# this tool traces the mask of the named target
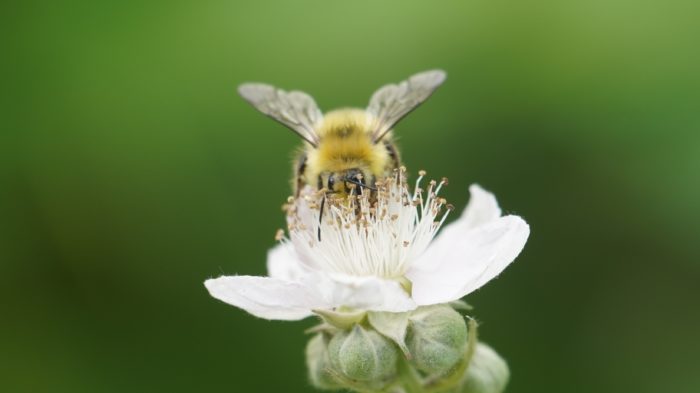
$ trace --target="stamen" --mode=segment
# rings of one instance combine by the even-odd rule
[[[289,201],[288,220],[289,239],[278,233],[275,238],[283,242],[290,241],[310,266],[324,270],[359,276],[377,276],[395,279],[402,277],[412,262],[423,253],[452,208],[444,198],[437,197],[437,193],[446,182],[444,178],[439,184],[434,180],[430,182],[427,191],[419,187],[426,171],[420,171],[413,190],[406,185],[406,167],[401,167],[394,171],[393,175],[375,182],[371,192],[357,193],[357,187],[368,188],[360,182],[348,181],[351,185],[349,194],[343,197],[326,193],[321,190],[315,192],[309,190],[297,199]],[[321,218],[319,210],[322,198],[325,198],[325,211]],[[438,219],[442,206],[447,206],[447,211]],[[322,242],[316,235],[317,230],[321,236]]]
[[[441,189],[443,185],[448,185],[448,180],[447,178],[443,177],[441,181],[435,191],[436,194],[438,194]]]

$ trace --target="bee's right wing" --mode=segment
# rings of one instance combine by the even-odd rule
[[[388,84],[376,91],[372,96],[367,111],[373,116],[373,123],[371,127],[372,139],[375,144],[379,141],[403,118],[422,103],[444,82],[446,75],[443,70],[432,70],[416,74],[398,84]]]
[[[247,83],[239,86],[238,91],[243,98],[261,112],[286,126],[311,145],[317,147],[319,139],[314,127],[322,120],[323,116],[312,97],[305,93],[298,91],[287,92],[269,85],[257,83]]]

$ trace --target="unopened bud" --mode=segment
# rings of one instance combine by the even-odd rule
[[[356,324],[351,330],[337,333],[330,342],[328,347],[330,359],[334,369],[344,377],[355,381],[377,383],[388,382],[396,373],[397,368],[398,352],[395,346],[388,340],[374,330],[367,330]]]
[[[467,339],[467,328],[464,318],[452,308],[446,305],[428,307],[415,311],[409,318],[409,327],[406,342],[412,357],[412,362],[418,370],[431,374],[442,374],[451,370],[463,357],[466,349]]]
[[[504,391],[510,376],[507,364],[494,350],[487,345],[480,343],[475,347],[475,352],[468,367],[460,393],[500,393]]]
[[[327,338],[323,333],[319,333],[308,342],[306,349],[306,359],[309,377],[311,384],[318,389],[331,390],[341,389],[341,387],[333,377],[331,373],[331,366],[327,348]]]

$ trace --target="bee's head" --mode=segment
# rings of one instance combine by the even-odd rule
[[[373,185],[373,179],[365,174],[360,168],[352,168],[347,170],[338,172],[331,172],[323,174],[319,177],[319,188],[327,188],[330,193],[345,194],[350,194],[352,189],[354,189],[356,194],[361,195],[364,189],[375,189]]]

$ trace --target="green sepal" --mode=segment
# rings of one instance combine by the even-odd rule
[[[415,368],[429,375],[442,375],[450,372],[462,358],[467,346],[468,330],[463,316],[447,305],[435,305],[437,306],[422,307],[411,314],[409,318],[409,327],[406,338],[406,344],[412,356],[412,363]]]
[[[337,328],[343,330],[349,329],[355,325],[361,323],[367,317],[367,312],[363,310],[340,310],[311,310],[322,318],[324,322]]]
[[[395,346],[386,338],[374,330],[369,330],[359,325],[354,325],[351,330],[338,332],[330,341],[328,345],[329,357],[334,370],[340,375],[342,381],[353,381],[353,387],[362,386],[376,390],[391,383],[396,376],[397,368],[398,352]]]
[[[448,305],[452,307],[453,309],[461,311],[471,311],[475,308],[466,302],[467,301],[461,300],[456,300],[448,303]]]
[[[307,344],[306,351],[306,358],[309,380],[314,387],[324,390],[338,390],[344,388],[334,376],[327,348],[328,344],[328,336],[323,334],[316,334]]]
[[[305,330],[304,333],[308,334],[325,333],[326,333],[332,336],[334,334],[340,330],[340,329],[332,325],[325,322],[323,322],[319,324]]]
[[[435,375],[429,378],[425,382],[425,392],[455,393],[459,392],[463,382],[467,370],[470,365],[475,353],[478,342],[478,333],[477,335],[478,325],[475,319],[469,318],[467,324],[468,333],[467,346],[462,358],[450,371],[442,375]],[[448,390],[453,388],[456,390]]]
[[[411,358],[410,352],[405,342],[409,318],[409,313],[369,312],[368,315],[368,321],[373,328],[381,334],[394,342],[401,350],[407,359]]]
[[[499,356],[492,348],[484,343],[477,344],[475,353],[465,375],[460,393],[502,393],[505,389],[508,383],[510,375],[508,366],[504,359]]]

